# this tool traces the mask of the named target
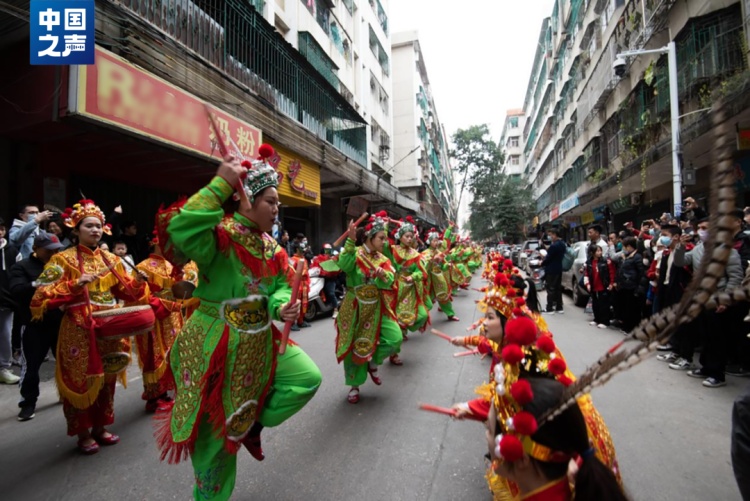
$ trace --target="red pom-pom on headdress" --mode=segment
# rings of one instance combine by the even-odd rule
[[[385,211],[381,211],[375,214],[375,216],[383,218],[388,217],[387,212]]]
[[[545,335],[541,335],[537,340],[536,344],[537,348],[546,353],[550,354],[555,351],[555,344],[551,337]]]
[[[515,302],[516,306],[520,308],[521,307],[527,304],[524,298],[522,297],[517,297],[515,300]]]
[[[565,375],[561,375],[555,379],[566,387],[570,386],[573,382],[573,380],[572,379]]]
[[[558,376],[564,373],[567,367],[565,362],[560,358],[554,358],[549,362],[548,367],[549,372],[554,375]]]
[[[524,345],[530,345],[536,340],[537,334],[537,327],[533,320],[526,316],[522,316],[518,317],[515,317],[508,320],[505,327],[506,339],[513,339],[517,344]]]
[[[274,148],[270,145],[266,143],[262,143],[258,151],[259,155],[259,159],[266,159],[272,157],[275,153],[275,152]]]
[[[518,363],[524,358],[524,354],[520,347],[516,344],[508,344],[503,348],[502,353],[502,357],[503,361],[509,364],[513,365]]]
[[[538,429],[537,421],[532,414],[526,411],[520,411],[513,416],[513,426],[516,432],[522,435],[533,435]]]
[[[530,383],[524,379],[520,379],[512,384],[510,388],[510,393],[513,398],[518,404],[522,406],[530,403],[533,399],[533,392]]]
[[[523,450],[523,446],[521,442],[516,436],[510,435],[503,435],[499,443],[499,447],[501,455],[506,461],[514,462],[523,458],[524,451]]]
[[[513,263],[510,259],[506,259],[503,264],[504,264],[504,266],[511,268],[513,267]]]

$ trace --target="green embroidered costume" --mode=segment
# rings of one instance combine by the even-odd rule
[[[221,206],[234,192],[234,188],[221,177],[214,177],[210,183],[187,201],[182,208],[162,213],[168,239],[165,247],[178,261],[194,260],[201,278],[193,296],[200,299],[200,305],[186,323],[171,351],[170,362],[177,389],[174,408],[159,432],[159,443],[163,457],[175,462],[191,455],[196,478],[195,499],[228,499],[233,489],[236,470],[236,453],[255,421],[265,426],[277,426],[300,410],[314,395],[322,380],[317,367],[299,347],[290,344],[283,356],[278,354],[280,333],[271,320],[279,320],[279,310],[291,297],[291,272],[287,255],[270,236],[260,231],[256,224],[239,214],[225,216]]]
[[[339,314],[336,320],[337,335],[336,344],[336,356],[339,363],[343,361],[344,365],[346,384],[350,386],[361,386],[367,379],[369,361],[379,366],[389,356],[398,352],[402,341],[401,331],[395,320],[392,306],[389,295],[395,277],[394,270],[388,258],[377,251],[369,251],[366,246],[356,247],[354,241],[347,238],[344,249],[338,259],[339,266],[347,275],[347,290],[346,295],[339,308]],[[381,279],[375,277],[373,271],[381,267],[385,272],[385,277]]]

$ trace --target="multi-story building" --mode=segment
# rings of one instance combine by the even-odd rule
[[[394,153],[391,166],[387,173],[392,176],[393,184],[420,203],[424,213],[424,221],[431,225],[443,225],[455,219],[453,176],[448,154],[447,135],[438,117],[423,56],[416,31],[393,34],[392,49],[394,69],[393,95],[394,123]]]
[[[613,70],[613,63],[621,51],[659,48],[674,40],[677,54],[681,147],[684,184],[683,195],[703,199],[708,192],[712,157],[711,104],[721,98],[730,102],[730,121],[737,125],[738,137],[750,127],[750,101],[745,18],[740,1],[690,0],[679,2],[672,0],[557,0],[551,16],[543,21],[524,108],[527,119],[522,140],[525,158],[524,175],[536,197],[539,222],[574,227],[597,221],[618,229],[623,222],[658,216],[673,208],[669,89],[666,55],[642,55],[628,58],[624,75],[618,77]],[[744,178],[750,175],[750,160],[741,149],[735,154]],[[747,183],[743,183],[739,197],[748,203]]]
[[[522,142],[522,135],[525,124],[525,115],[523,109],[511,109],[507,110],[499,144],[504,156],[504,163],[502,167],[504,173],[514,179],[520,180],[524,171],[524,148]]]
[[[390,47],[386,0],[184,0],[96,1],[96,65],[76,67],[30,66],[28,59],[28,22],[18,15],[29,2],[14,1],[14,15],[0,13],[6,36],[0,43],[0,60],[17,75],[4,89],[0,137],[0,185],[9,189],[0,199],[4,216],[15,204],[29,200],[65,207],[82,191],[108,208],[122,204],[128,216],[147,227],[160,203],[194,192],[211,178],[218,156],[202,106],[207,102],[216,113],[222,133],[246,156],[255,157],[261,141],[271,143],[279,154],[281,222],[291,233],[304,232],[316,243],[338,236],[348,216],[387,207],[400,215],[419,212],[422,207],[381,176],[391,148]]]

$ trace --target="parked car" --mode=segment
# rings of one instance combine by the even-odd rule
[[[572,245],[577,252],[576,258],[571,269],[567,271],[563,271],[561,280],[563,289],[571,291],[573,300],[575,305],[582,307],[586,305],[588,301],[589,295],[587,291],[579,285],[583,275],[583,271],[587,258],[587,250],[589,242],[586,241],[582,242],[577,242]]]

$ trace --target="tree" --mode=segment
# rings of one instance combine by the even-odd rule
[[[533,215],[533,201],[530,190],[520,181],[503,174],[501,167],[504,161],[500,146],[491,139],[488,126],[483,124],[465,129],[459,129],[452,137],[454,148],[451,152],[451,157],[457,161],[455,168],[463,177],[459,199],[459,205],[466,183],[474,198],[470,205],[469,227],[473,239],[480,241],[490,239],[498,240],[504,237],[512,239],[523,235],[523,227]]]
[[[503,162],[503,155],[498,145],[491,139],[488,124],[471,126],[467,129],[460,129],[451,136],[454,147],[450,152],[450,156],[457,161],[454,169],[463,176],[459,192],[457,207],[460,207],[462,197],[467,181],[472,185],[472,178],[475,173],[494,168],[499,169]]]

